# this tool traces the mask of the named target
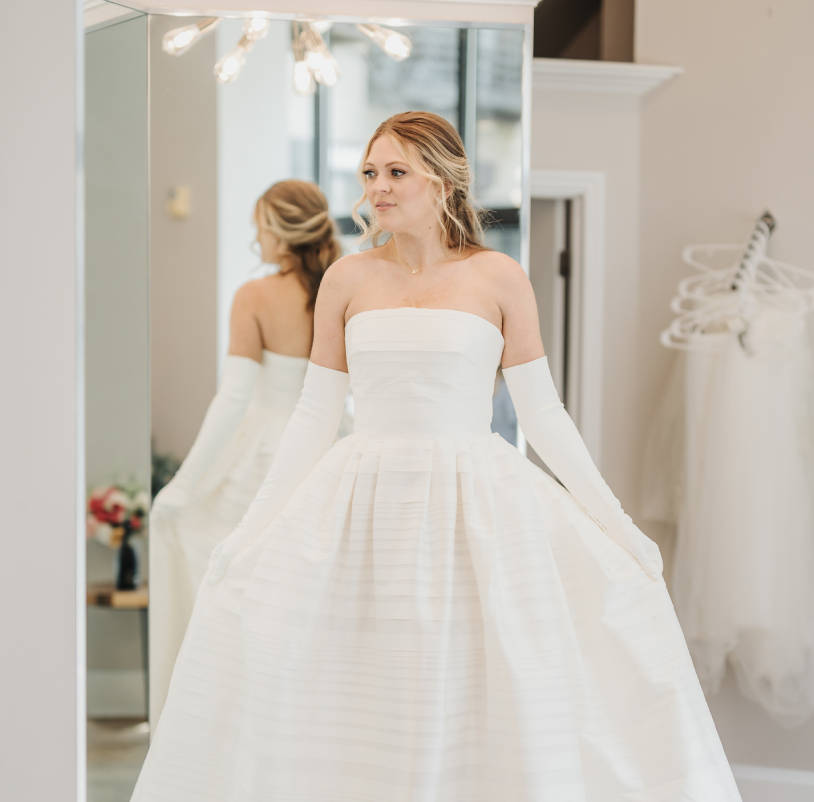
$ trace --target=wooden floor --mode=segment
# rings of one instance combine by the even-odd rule
[[[109,719],[96,719],[87,721],[88,779],[87,802],[129,802],[138,773],[147,751],[149,731],[145,721]]]

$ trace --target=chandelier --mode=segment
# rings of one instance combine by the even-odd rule
[[[293,83],[295,91],[301,94],[313,94],[316,90],[316,85],[334,86],[339,78],[338,66],[322,35],[333,25],[332,21],[296,21],[291,23],[291,38],[294,61]],[[245,20],[242,34],[235,47],[215,64],[214,73],[218,81],[225,84],[236,80],[246,61],[246,57],[256,43],[267,35],[270,23],[266,17],[252,16]],[[167,31],[162,40],[162,49],[170,55],[181,56],[206,35],[215,29],[222,19],[216,17],[206,17],[195,23]],[[392,29],[374,23],[358,23],[355,27],[395,61],[405,60],[411,54],[412,44],[407,36]]]

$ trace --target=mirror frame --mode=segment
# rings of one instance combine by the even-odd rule
[[[442,0],[438,3],[433,0],[362,0],[354,4],[354,14],[348,14],[344,0],[310,0],[307,13],[285,1],[259,0],[248,9],[240,0],[219,0],[218,9],[203,8],[193,0],[176,0],[172,7],[146,0],[128,0],[124,3],[102,3],[98,0],[85,0],[85,25],[80,37],[95,27],[92,14],[98,14],[100,5],[120,6],[119,22],[127,15],[198,16],[215,16],[230,18],[258,15],[277,20],[311,19],[322,16],[341,23],[376,22],[387,25],[426,25],[461,28],[510,28],[523,30],[521,146],[520,263],[528,275],[530,262],[531,175],[530,155],[533,48],[533,10],[540,0]],[[82,659],[77,685],[77,706],[79,714],[77,722],[77,802],[87,802],[87,703],[85,691],[87,668]],[[84,656],[87,644],[85,597],[86,567],[84,518],[81,514],[81,525],[76,535],[77,551],[76,571],[78,608],[77,653]],[[84,500],[86,493],[84,437],[78,441],[77,478],[77,497]],[[79,322],[80,351],[84,350],[85,328],[81,318]],[[78,232],[80,253],[84,253],[84,230]],[[84,265],[79,260],[80,286],[84,286]],[[84,432],[84,416],[80,408],[80,431]],[[79,119],[80,130],[84,130],[84,120]],[[84,81],[84,66],[78,80]]]

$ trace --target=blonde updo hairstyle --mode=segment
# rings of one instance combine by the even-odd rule
[[[442,230],[442,239],[447,248],[461,253],[466,250],[485,250],[481,220],[471,195],[471,171],[461,138],[453,126],[440,115],[424,111],[408,111],[391,116],[379,125],[368,143],[359,168],[359,177],[364,186],[363,168],[374,142],[383,135],[389,135],[401,150],[406,162],[437,186],[439,191],[438,220]],[[367,223],[358,211],[367,199],[364,193],[351,210],[353,219],[362,232],[363,240],[370,240],[375,247],[383,231],[373,217],[371,223]]]
[[[293,271],[308,294],[307,309],[313,309],[320,282],[325,271],[342,254],[335,225],[329,213],[328,201],[317,185],[311,182],[291,179],[275,183],[260,196],[255,205],[254,220],[258,228],[270,231],[278,241],[280,253],[279,261],[281,274],[286,274]]]

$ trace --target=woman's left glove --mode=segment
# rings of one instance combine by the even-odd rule
[[[607,535],[631,554],[651,578],[659,579],[664,568],[658,545],[638,529],[602,477],[573,421],[565,409],[554,384],[547,357],[544,356],[524,363],[504,368],[502,372],[512,399],[522,431],[536,452],[576,500]]]

